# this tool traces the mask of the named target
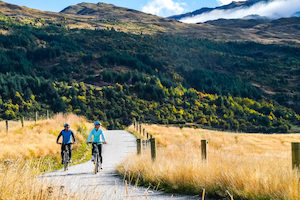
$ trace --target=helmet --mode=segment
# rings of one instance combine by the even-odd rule
[[[65,127],[69,126],[69,124],[67,123],[65,123],[64,126]]]
[[[96,121],[95,120],[94,125],[102,125],[100,121]]]

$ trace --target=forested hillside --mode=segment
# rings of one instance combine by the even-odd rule
[[[14,119],[22,115],[26,115],[37,110],[50,109],[54,112],[72,112],[85,115],[90,119],[101,118],[109,128],[119,128],[123,125],[129,125],[134,116],[146,122],[157,123],[195,123],[202,126],[233,130],[255,132],[286,132],[294,125],[299,125],[299,116],[292,110],[279,105],[278,103],[291,107],[296,106],[299,98],[299,68],[300,60],[298,47],[259,44],[252,42],[241,43],[237,42],[217,42],[204,39],[190,39],[174,36],[136,35],[119,32],[112,30],[101,30],[71,29],[55,26],[41,26],[22,24],[2,15],[0,23],[0,83],[1,98],[0,105],[1,119]]]

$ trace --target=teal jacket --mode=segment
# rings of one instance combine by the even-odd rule
[[[91,142],[90,141],[93,136],[93,142],[96,143],[101,143],[106,142],[105,139],[104,134],[103,136],[103,132],[100,128],[98,131],[94,128],[94,130],[93,128],[87,140],[87,142]]]

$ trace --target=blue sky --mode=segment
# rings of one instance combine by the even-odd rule
[[[97,3],[99,1],[107,3],[115,4],[115,5],[134,9],[154,14],[162,16],[166,16],[188,12],[198,9],[202,7],[214,7],[228,2],[232,0],[120,0],[61,0],[52,0],[48,1],[38,0],[4,0],[5,2],[24,6],[41,10],[49,11],[53,11],[57,12],[68,6],[83,2]]]

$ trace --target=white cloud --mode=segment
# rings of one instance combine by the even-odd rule
[[[143,12],[161,16],[168,16],[172,15],[179,14],[183,13],[185,9],[184,10],[185,3],[182,3],[176,2],[172,0],[153,0],[149,2],[142,8],[142,10]]]
[[[257,3],[252,6],[248,8],[237,8],[226,10],[216,10],[198,15],[192,17],[188,17],[181,20],[182,22],[189,23],[193,23],[204,22],[206,21],[220,19],[220,18],[227,19],[233,19],[242,18],[251,15],[256,15],[268,17],[274,19],[280,18],[283,17],[290,17],[296,12],[300,10],[300,5],[299,0],[274,0],[272,1],[267,3],[265,2]]]
[[[222,5],[226,5],[229,4],[234,1],[236,2],[241,1],[248,1],[246,0],[218,0]]]

